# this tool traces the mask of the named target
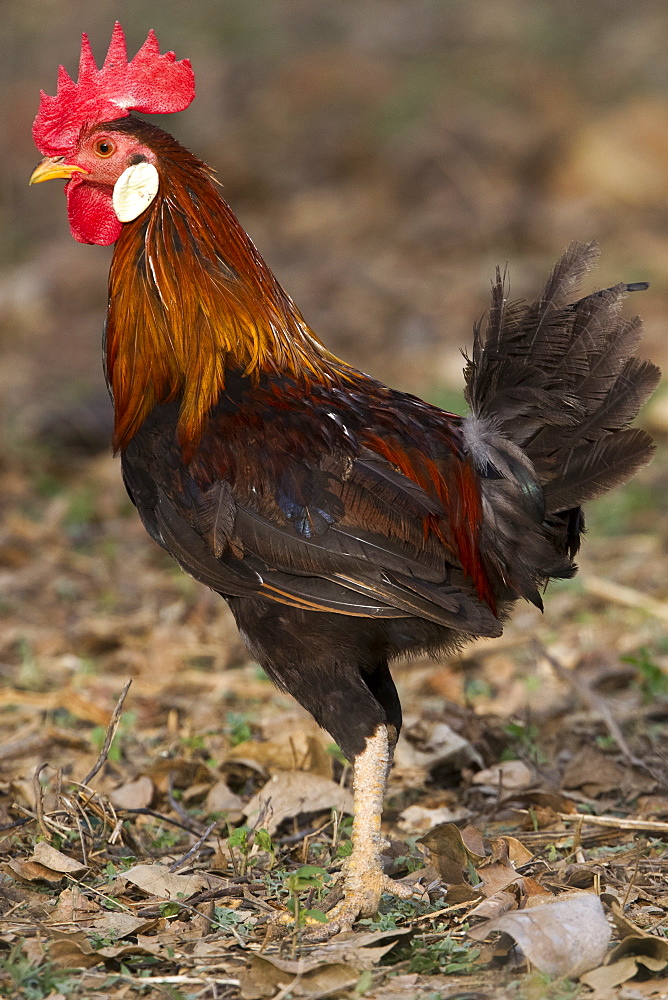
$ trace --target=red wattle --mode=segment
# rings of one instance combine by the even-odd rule
[[[69,223],[73,237],[81,243],[94,244],[105,246],[113,244],[119,237],[122,229],[122,224],[118,219],[113,209],[112,200],[113,189],[108,186],[103,186],[90,183],[74,176],[66,185]]]

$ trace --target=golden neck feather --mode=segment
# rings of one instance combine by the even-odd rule
[[[345,379],[346,366],[328,352],[313,334],[291,299],[287,296],[214,186],[209,169],[166,134],[134,119],[133,130],[150,136],[150,145],[158,157],[160,189],[150,209],[135,222],[126,224],[116,245],[110,273],[107,330],[107,371],[114,399],[115,413],[114,448],[125,448],[154,406],[180,398],[178,436],[185,453],[192,455],[205,428],[208,414],[224,387],[226,370],[237,369],[255,377],[261,372],[286,373],[299,378],[332,381]]]

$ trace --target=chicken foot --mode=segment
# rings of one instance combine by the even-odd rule
[[[383,871],[381,853],[387,843],[381,833],[381,819],[385,789],[392,760],[392,750],[386,725],[379,725],[373,735],[367,739],[366,748],[355,758],[353,786],[354,798],[354,816],[352,832],[352,852],[345,866],[343,884],[343,898],[328,914],[328,923],[309,928],[307,935],[310,941],[325,940],[341,931],[350,930],[358,917],[374,916],[377,912],[382,894],[387,892],[404,899],[418,899],[419,895],[411,888],[388,877]]]

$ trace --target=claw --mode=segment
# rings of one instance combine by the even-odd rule
[[[417,901],[424,898],[424,893],[393,879],[375,869],[364,874],[361,880],[363,885],[360,891],[351,890],[346,883],[344,899],[328,912],[328,923],[315,925],[306,930],[306,940],[314,943],[327,940],[337,934],[351,930],[359,916],[372,916],[377,913],[382,893],[388,893],[403,899]]]
[[[328,912],[328,923],[309,926],[305,931],[305,939],[310,942],[324,941],[341,932],[351,930],[358,917],[370,917],[377,913],[382,894],[386,892],[404,899],[418,900],[425,897],[412,887],[390,878],[383,872],[381,853],[385,845],[381,832],[381,815],[387,774],[391,758],[391,749],[386,725],[381,725],[367,741],[365,750],[354,760],[354,818],[352,836],[352,852],[346,864],[343,883],[343,899]],[[276,921],[285,925],[284,915]]]

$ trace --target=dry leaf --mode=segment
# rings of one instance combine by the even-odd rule
[[[627,996],[624,1000],[639,1000],[644,997],[651,998],[656,998],[656,1000],[665,1000],[668,996],[668,978],[663,977],[660,979],[652,979],[648,981],[640,981],[636,980],[633,984],[633,994]],[[598,1000],[594,996],[591,1000]]]
[[[468,825],[460,830],[463,843],[469,851],[482,857],[486,855],[486,850],[484,842],[484,838],[481,830],[472,825]]]
[[[76,872],[81,872],[86,870],[87,866],[67,856],[54,848],[49,844],[44,841],[40,841],[35,845],[31,860],[39,863],[57,872],[72,874]]]
[[[154,785],[150,778],[145,775],[120,786],[109,793],[109,799],[116,808],[123,809],[140,809],[149,807],[152,801],[154,793]]]
[[[668,965],[668,939],[652,935],[638,927],[626,917],[618,900],[608,892],[602,897],[609,906],[617,929],[621,939],[608,955],[606,965],[592,971],[584,981],[593,988],[614,987],[634,977],[641,966],[652,972],[663,972]]]
[[[410,929],[395,929],[390,931],[359,933],[342,941],[334,940],[315,949],[297,960],[285,959],[270,955],[252,956],[250,969],[240,975],[241,993],[244,1000],[258,1000],[275,995],[276,990],[294,983],[290,989],[290,996],[305,998],[354,986],[361,972],[371,969],[391,950],[399,939],[411,934]]]
[[[493,857],[508,859],[513,866],[517,867],[530,863],[534,858],[534,854],[519,841],[514,837],[506,835],[495,839],[492,843]]]
[[[195,783],[203,782],[210,783],[212,779],[212,773],[203,763],[182,758],[156,759],[147,770],[147,776],[152,780],[157,790],[165,794],[170,787],[185,788]]]
[[[134,866],[123,873],[122,877],[147,893],[161,899],[172,899],[185,898],[211,885],[212,877],[197,873],[180,875],[169,871],[168,867],[159,863],[152,864],[142,864]]]
[[[53,884],[61,881],[66,874],[80,873],[86,870],[86,866],[63,854],[44,841],[40,841],[35,845],[32,857],[26,860],[13,859],[0,867],[6,873],[23,881],[45,881]]]
[[[280,967],[286,964],[297,966],[301,963],[283,963],[267,956],[251,955],[249,967],[241,972],[239,976],[241,997],[245,1000],[261,1000],[275,996],[279,991],[283,996],[287,987],[291,996],[304,999],[351,988],[356,984],[359,974],[354,967],[338,963],[324,964],[313,970],[295,973]]]
[[[564,813],[577,814],[577,809],[576,804],[569,798],[562,794],[551,792],[536,790],[529,790],[525,791],[521,791],[513,795],[513,800],[517,802],[525,804],[529,806],[533,805],[549,809],[556,813]]]
[[[497,918],[517,906],[517,901],[514,894],[504,890],[500,890],[482,901],[468,913],[468,917],[477,917],[489,920]]]
[[[148,919],[141,917],[137,917],[130,913],[104,911],[95,919],[93,924],[95,932],[106,937],[113,935],[119,939],[136,934],[149,928],[155,923],[155,919]]]
[[[654,936],[643,930],[636,925],[624,914],[622,906],[616,896],[609,892],[602,893],[602,901],[609,906],[613,919],[621,940],[631,937],[640,937],[655,940]]]
[[[65,877],[64,873],[55,871],[45,866],[29,860],[24,861],[13,859],[4,864],[0,865],[0,870],[20,881],[30,882],[37,881],[43,881],[55,884],[61,881]]]
[[[28,960],[31,966],[35,967],[41,965],[45,957],[45,942],[40,939],[32,939],[28,938],[23,941],[21,945],[21,952]]]
[[[417,841],[422,844],[430,850],[436,857],[446,857],[461,864],[465,867],[470,859],[475,864],[479,864],[485,859],[485,855],[479,854],[467,847],[463,840],[461,831],[452,823],[439,825]]]
[[[522,877],[512,866],[506,863],[498,862],[493,862],[489,864],[481,866],[478,870],[478,874],[483,884],[483,891],[485,895],[491,896],[517,881],[521,881]]]
[[[164,959],[170,954],[167,950],[169,946],[164,944],[154,936],[142,938],[138,936],[137,944],[123,943],[99,948],[96,953],[104,959],[111,959],[116,960],[135,955],[150,955]],[[190,931],[191,927],[186,927],[186,931]]]
[[[477,772],[472,779],[473,783],[479,785],[490,785],[494,790],[512,791],[528,787],[532,781],[532,774],[528,767],[521,760],[507,760]]]
[[[354,936],[341,941],[335,940],[320,948],[313,954],[317,955],[324,952],[331,957],[336,952],[340,960],[353,965],[360,970],[370,969],[380,961],[395,945],[400,939],[409,938],[414,931],[410,928],[397,928],[387,931],[356,932]]]
[[[523,876],[517,881],[526,897],[526,907],[537,905],[541,905],[549,899],[555,898],[551,892],[536,880],[528,876]]]
[[[399,816],[397,825],[408,833],[422,833],[430,830],[437,826],[447,823],[456,823],[469,816],[469,811],[463,807],[452,809],[446,805],[434,808],[429,808],[415,804],[406,808]]]
[[[633,978],[638,973],[638,967],[635,955],[627,955],[612,963],[598,967],[583,974],[580,978],[582,982],[593,990],[603,992],[611,989]]]
[[[78,931],[74,933],[65,933],[51,930],[50,935],[51,939],[49,943],[49,960],[57,968],[89,968],[98,964],[103,960],[103,956],[94,950],[85,933]]]
[[[548,806],[537,806],[532,807],[523,817],[519,817],[521,829],[528,831],[533,831],[542,830],[555,827],[559,829],[565,830],[566,826],[558,813]]]
[[[244,812],[244,804],[242,799],[232,791],[224,781],[217,781],[209,790],[204,805],[204,813],[208,816],[214,813],[224,813],[227,820],[233,824],[240,820]]]
[[[420,774],[425,775],[438,767],[447,766],[456,770],[472,765],[480,769],[483,765],[482,758],[467,739],[461,736],[445,723],[421,719],[416,722],[405,725],[397,745],[394,758],[395,775],[405,770],[416,776]]]
[[[584,794],[593,798],[608,792],[618,790],[624,781],[625,771],[611,758],[592,746],[586,745],[572,759],[565,768],[562,778],[562,786],[567,789],[581,789]]]
[[[303,771],[331,779],[333,774],[333,759],[317,738],[310,734],[295,730],[272,739],[261,741],[254,740],[244,741],[230,750],[226,758],[226,763],[230,761],[259,766],[270,775],[282,771]]]
[[[527,809],[527,814],[517,816],[522,829],[529,831],[551,827],[555,827],[566,830],[565,822],[560,818],[559,813],[577,814],[576,803],[565,796],[555,793],[532,790],[515,792],[512,796],[513,800]]]
[[[481,898],[481,893],[477,887],[475,888],[465,884],[454,884],[447,887],[446,900],[448,906],[451,906],[466,902],[480,900]]]
[[[104,912],[96,901],[90,899],[80,891],[77,885],[64,889],[60,894],[56,905],[48,918],[48,923],[67,923],[79,920],[84,916],[91,916],[98,913]]]
[[[275,774],[264,786],[244,807],[244,812],[250,823],[264,827],[270,834],[274,833],[284,819],[291,818],[303,813],[316,813],[332,809],[350,814],[353,812],[352,794],[333,781],[306,772],[292,771]]]
[[[507,933],[516,941],[529,961],[542,972],[554,976],[578,977],[583,973],[600,965],[606,954],[611,932],[599,897],[590,892],[565,897],[521,911],[510,912],[468,932],[475,940],[482,941],[495,931]]]
[[[432,861],[446,884],[453,885],[462,884],[465,880],[463,873],[470,865],[477,866],[484,860],[484,856],[478,854],[468,848],[463,841],[461,831],[453,823],[446,823],[438,826],[417,841],[428,848],[432,856]]]
[[[106,727],[109,721],[109,710],[91,701],[72,688],[57,688],[53,691],[47,692],[31,692],[7,688],[0,692],[0,705],[28,705],[41,710],[51,712],[57,709],[65,709],[74,716],[92,724]]]

